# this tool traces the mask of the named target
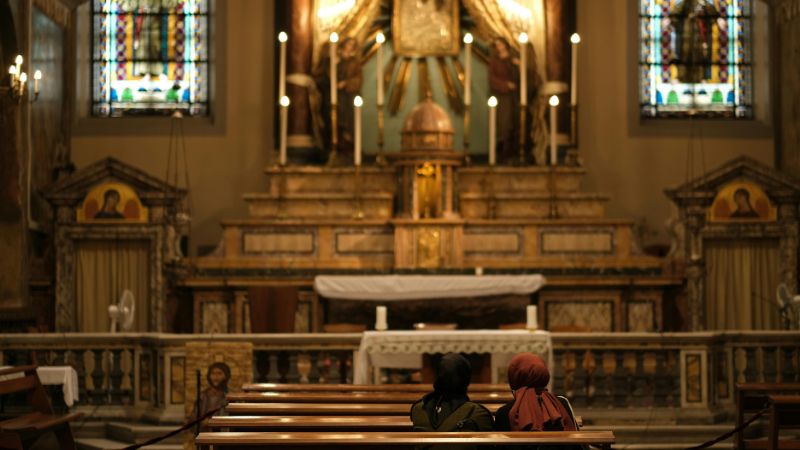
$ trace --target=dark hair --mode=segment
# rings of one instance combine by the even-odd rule
[[[226,363],[222,362],[215,362],[209,365],[206,377],[208,382],[211,387],[212,385],[211,376],[211,372],[215,369],[220,369],[224,373],[225,377],[222,383],[222,387],[225,391],[227,388],[227,383],[231,377],[231,372],[230,368]]]
[[[108,201],[109,198],[113,195],[117,197],[119,200],[120,196],[119,192],[115,189],[110,189],[105,191],[104,196],[104,201]]]
[[[739,197],[737,196],[742,195],[744,196],[746,200],[749,200],[750,196],[748,189],[740,188],[734,192],[734,198]]]

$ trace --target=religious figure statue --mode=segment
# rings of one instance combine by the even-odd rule
[[[338,124],[338,155],[352,155],[354,146],[354,107],[353,103],[355,98],[360,92],[363,80],[362,69],[362,58],[358,42],[352,36],[344,39],[342,43],[338,48],[337,80],[338,104],[337,108]]]
[[[200,393],[198,401],[195,406],[192,416],[197,418],[222,407],[227,403],[226,398],[228,390],[228,383],[231,377],[231,371],[229,366],[223,362],[215,362],[210,365],[207,370],[206,377],[209,387],[204,390]],[[205,420],[201,426],[201,430],[208,430]]]
[[[489,63],[489,75],[490,93],[498,99],[497,113],[497,150],[498,160],[507,162],[518,156],[518,150],[519,96],[518,92],[519,78],[519,60],[512,55],[510,45],[502,38],[496,38],[493,43]]]
[[[133,37],[134,69],[134,74],[138,76],[144,76],[148,75],[158,77],[164,72],[161,62],[161,32],[162,20],[159,14],[161,6],[159,0],[146,0],[139,3],[139,7],[134,14],[134,33]]]
[[[677,64],[679,80],[684,83],[698,83],[707,78],[706,73],[712,61],[711,54],[712,30],[713,25],[722,16],[712,1],[706,0],[685,0],[675,5],[670,13],[673,28],[675,32],[675,54],[672,63]]]

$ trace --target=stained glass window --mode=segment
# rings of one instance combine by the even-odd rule
[[[208,0],[93,0],[92,23],[93,46],[92,61],[92,112],[94,116],[108,117],[170,115],[177,109],[189,116],[204,116],[209,114],[209,65],[208,61],[209,21]]]
[[[751,28],[752,0],[640,0],[640,100],[642,117],[651,118],[671,117],[752,118],[753,85],[752,81]]]

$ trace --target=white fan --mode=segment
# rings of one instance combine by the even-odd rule
[[[800,295],[796,295],[792,296],[786,284],[782,283],[777,287],[776,298],[777,302],[780,308],[781,317],[784,321],[784,325],[786,329],[796,328],[800,328]]]
[[[123,292],[118,303],[110,305],[108,309],[109,316],[111,320],[111,328],[110,330],[112,333],[118,331],[118,324],[122,331],[129,331],[133,324],[135,316],[135,299],[133,293],[127,289],[123,291]]]

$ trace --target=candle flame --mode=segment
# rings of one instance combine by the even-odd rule
[[[281,31],[278,36],[278,40],[283,43],[283,42],[287,42],[288,38],[288,34],[282,31]]]
[[[13,65],[12,64],[9,68],[8,73],[12,75],[16,75],[16,67]]]
[[[496,107],[498,105],[498,101],[496,97],[495,96],[491,96],[488,100],[488,106],[492,108]]]
[[[18,65],[21,65],[23,63],[23,59],[22,55],[17,55],[15,59],[15,63]]]
[[[36,70],[34,74],[34,79],[37,80],[41,80],[42,78],[42,73],[40,70]]]
[[[288,96],[282,96],[280,100],[280,105],[283,107],[288,107],[290,104],[290,100]]]
[[[518,39],[519,43],[524,44],[528,43],[528,37],[527,33],[523,32],[521,34],[520,32]]]
[[[463,42],[466,44],[472,44],[473,42],[473,35],[470,33],[466,33],[463,39]]]
[[[376,42],[379,44],[383,44],[386,40],[385,35],[381,32],[379,32],[376,36]]]
[[[338,33],[336,32],[332,32],[330,35],[330,42],[335,43],[337,43],[339,39]]]
[[[571,43],[576,45],[580,43],[581,42],[581,38],[579,34],[577,33],[573,33],[570,38]]]
[[[28,73],[22,72],[19,78],[20,82],[24,84],[27,80],[27,74]]]
[[[549,100],[549,105],[553,107],[555,107],[559,105],[559,99],[557,95],[552,95]]]
[[[357,107],[362,107],[363,105],[363,100],[361,96],[356,96],[354,99],[354,106]]]

